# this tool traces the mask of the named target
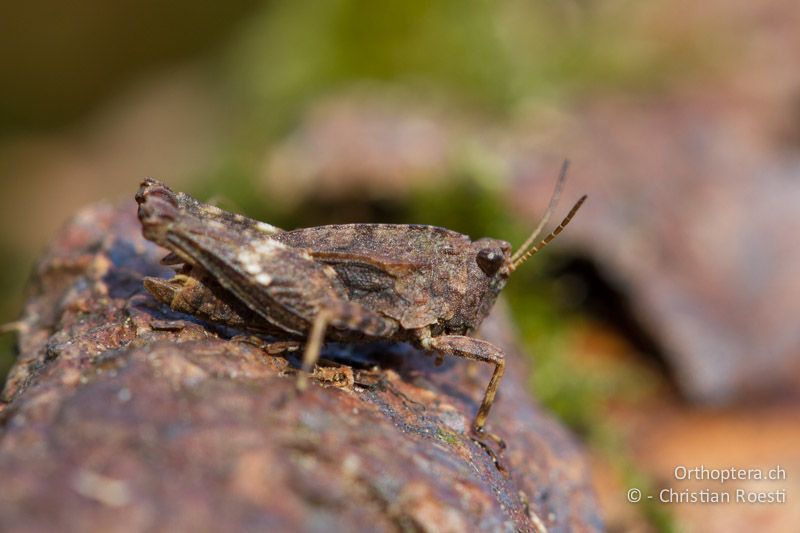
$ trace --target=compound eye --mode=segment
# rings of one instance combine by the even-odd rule
[[[501,250],[488,248],[490,249],[483,249],[478,252],[476,256],[476,261],[481,270],[489,277],[494,276],[505,262],[505,257]]]

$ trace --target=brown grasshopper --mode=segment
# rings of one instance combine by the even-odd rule
[[[353,342],[391,340],[410,342],[428,352],[454,355],[495,365],[493,374],[473,423],[473,430],[481,434],[506,366],[502,350],[488,342],[470,336],[487,315],[511,273],[564,229],[587,197],[583,195],[556,229],[536,244],[532,245],[555,209],[568,166],[565,161],[548,209],[537,228],[515,254],[507,242],[490,238],[476,240],[447,229],[425,225],[349,224],[306,228],[287,231],[200,202],[153,179],[145,179],[136,195],[144,237],[171,251],[162,262],[178,266],[178,274],[172,279],[145,278],[144,285],[156,298],[173,309],[250,332],[306,341],[297,387],[305,388],[307,373],[314,369],[323,341]]]

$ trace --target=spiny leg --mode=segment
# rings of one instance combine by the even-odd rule
[[[501,349],[486,341],[465,336],[449,335],[434,337],[424,337],[419,340],[423,348],[451,354],[468,359],[490,363],[495,366],[492,376],[485,392],[483,400],[473,423],[473,430],[479,434],[483,434],[485,423],[495,399],[496,394],[505,369],[504,353]]]

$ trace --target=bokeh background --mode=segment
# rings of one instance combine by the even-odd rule
[[[174,2],[85,0],[78,5],[34,0],[4,6],[0,27],[0,322],[14,322],[22,306],[25,280],[40,252],[68,218],[92,201],[129,201],[144,176],[158,177],[178,189],[284,227],[355,221],[413,222],[443,225],[476,237],[493,236],[519,244],[541,216],[563,157],[573,163],[561,210],[584,192],[591,198],[558,242],[516,273],[506,292],[521,336],[532,358],[531,391],[585,442],[609,530],[793,531],[799,521],[800,438],[800,280],[800,5],[795,2],[574,0],[286,1]],[[787,490],[789,503],[768,505],[629,504],[624,493],[632,488]],[[743,482],[727,486],[674,480],[674,466],[785,468],[787,481]],[[13,335],[0,337],[2,375],[13,362]]]

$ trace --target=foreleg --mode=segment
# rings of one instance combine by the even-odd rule
[[[484,394],[483,400],[473,423],[473,429],[478,433],[483,433],[486,420],[493,405],[498,388],[505,369],[504,353],[501,349],[486,341],[466,336],[448,335],[433,337],[424,337],[419,341],[423,348],[468,359],[490,363],[494,365],[494,371]]]

